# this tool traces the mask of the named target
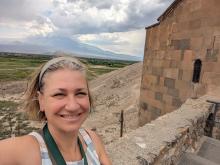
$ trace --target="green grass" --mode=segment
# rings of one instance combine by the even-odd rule
[[[91,72],[95,73],[97,75],[101,75],[115,70],[117,69],[109,68],[91,68],[91,70],[90,68]]]
[[[51,58],[51,56],[39,55],[28,55],[24,54],[24,55],[19,54],[7,53],[0,52],[0,81],[9,81],[24,80],[28,78],[35,69],[47,61]],[[85,64],[88,68],[89,72],[88,73],[88,79],[91,80],[102,74],[104,74],[112,71],[126,66],[134,63],[135,62],[125,61],[110,60],[100,59],[96,59],[80,58],[79,60]],[[94,68],[98,65],[102,67],[100,68]]]
[[[10,81],[23,80],[27,79],[36,68],[50,59],[50,57],[44,57],[46,56],[40,57],[42,56],[37,57],[29,56],[31,57],[23,56],[16,56],[11,55],[7,56],[0,56],[0,81]]]
[[[14,102],[10,101],[0,101],[0,110],[2,111],[6,108],[8,108],[10,110],[15,110],[17,108],[18,104]]]
[[[0,70],[0,80],[3,81],[10,81],[23,80],[27,78],[33,71],[32,69],[16,69],[10,70],[4,69],[6,70]]]

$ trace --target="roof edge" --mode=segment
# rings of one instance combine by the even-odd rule
[[[145,27],[146,30],[159,25],[161,23],[159,22],[156,23],[149,26]]]
[[[160,22],[166,18],[166,16],[170,14],[178,5],[181,1],[184,1],[182,0],[175,0],[163,13],[160,17],[159,16],[157,20]]]
[[[156,26],[160,24],[160,22],[164,20],[166,17],[168,15],[176,8],[181,1],[184,1],[182,0],[174,0],[172,4],[163,12],[164,13],[160,15],[157,19],[158,22],[144,28],[146,29],[146,30]]]

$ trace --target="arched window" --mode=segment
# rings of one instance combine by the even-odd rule
[[[194,64],[193,79],[191,80],[195,83],[198,83],[200,78],[201,69],[202,65],[202,61],[200,59],[196,59],[198,60],[195,60]]]

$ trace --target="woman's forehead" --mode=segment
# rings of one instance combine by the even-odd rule
[[[45,76],[47,80],[48,79],[55,79],[60,78],[58,79],[69,77],[73,78],[84,77],[85,79],[85,76],[83,72],[78,70],[74,70],[66,68],[61,68],[63,69],[54,70],[56,71],[47,72]]]
[[[85,77],[84,74],[79,71],[72,70],[68,69],[61,69],[63,70],[59,70],[51,72],[46,75],[45,76],[45,85],[56,86],[74,85],[83,86],[81,87],[87,86],[87,82]]]

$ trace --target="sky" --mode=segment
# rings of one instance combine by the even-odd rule
[[[0,43],[22,42],[27,41],[31,42],[33,38],[60,37],[68,38],[76,42],[87,44],[109,51],[137,56],[143,56],[145,37],[145,27],[157,22],[157,19],[174,0],[0,0]]]

